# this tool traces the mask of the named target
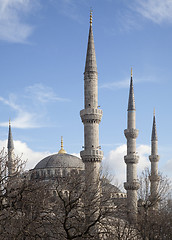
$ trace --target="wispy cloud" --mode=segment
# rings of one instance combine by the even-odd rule
[[[34,128],[38,127],[38,123],[37,125],[35,120],[37,119],[37,118],[35,113],[32,113],[28,112],[15,102],[16,97],[13,95],[11,96],[10,94],[9,99],[6,99],[2,97],[0,97],[0,102],[1,102],[6,105],[10,107],[10,108],[16,112],[17,116],[12,121],[13,127],[20,128]],[[8,126],[8,121],[6,122],[0,122],[0,126],[4,127]]]
[[[31,13],[32,13],[33,9],[38,6],[39,0],[0,0],[0,40],[17,43],[22,43],[27,42],[28,37],[33,33],[34,27],[29,24],[25,23],[24,22],[24,17]]]
[[[134,9],[145,18],[146,18],[156,23],[168,22],[172,23],[172,1],[170,0],[145,0],[139,1],[141,0],[135,0],[136,6]]]
[[[128,78],[125,79],[120,81],[108,82],[101,85],[100,88],[108,89],[115,90],[113,89],[129,88],[130,79]],[[146,78],[141,78],[137,79],[139,78],[134,79],[134,84],[145,82],[155,82],[155,79],[152,77],[144,77]]]
[[[111,82],[105,83],[100,86],[100,88],[112,89],[127,88],[129,85],[129,80],[127,79],[125,80],[124,80],[116,82]]]
[[[134,29],[142,29],[144,25],[146,20],[150,21],[156,24],[170,23],[171,25],[172,21],[172,1],[170,0],[134,0],[132,1],[123,1],[125,2],[122,8],[120,9],[119,10],[119,14],[118,18],[119,26],[121,32],[129,32],[133,30]],[[117,30],[113,30],[112,33],[113,33]]]
[[[12,109],[14,113],[15,111],[16,118],[12,119],[11,120],[13,127],[20,128],[36,128],[43,127],[45,124],[42,119],[44,119],[46,114],[47,114],[48,104],[52,102],[65,102],[69,101],[69,99],[58,97],[54,92],[52,88],[44,85],[42,84],[35,84],[35,85],[27,87],[23,92],[23,93],[18,96],[14,94],[10,94],[7,98],[0,96],[0,102],[4,104],[10,108],[10,113]],[[8,121],[4,122],[0,122],[0,126],[4,127],[8,126]],[[28,104],[27,99],[29,99],[29,103]]]
[[[80,8],[78,7],[83,7],[83,5],[87,5],[88,4],[87,1],[83,0],[74,0],[76,1],[70,0],[51,0],[51,2],[58,10],[62,14],[73,20],[74,20],[80,23],[82,18],[82,17],[79,10]]]
[[[53,89],[40,83],[38,83],[31,86],[29,86],[26,88],[26,92],[29,93],[29,98],[30,96],[33,100],[33,98],[37,101],[41,102],[42,103],[46,103],[54,101],[58,101],[63,102],[69,101],[69,99],[65,98],[58,97],[53,90]]]

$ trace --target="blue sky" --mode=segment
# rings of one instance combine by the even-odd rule
[[[150,164],[148,160],[152,124],[153,110],[155,106],[159,142],[160,170],[172,178],[172,113],[171,109],[172,95],[172,44],[172,1],[164,0],[75,0],[0,0],[0,77],[1,81],[0,98],[0,146],[5,146],[8,132],[8,121],[11,117],[13,135],[17,154],[23,153],[23,158],[28,158],[28,168],[32,167],[44,156],[58,151],[60,146],[60,137],[64,136],[64,144],[67,152],[77,154],[81,151],[83,143],[83,126],[78,112],[83,108],[83,78],[89,27],[89,16],[90,6],[93,10],[93,28],[97,61],[99,78],[99,104],[103,110],[103,117],[100,126],[100,142],[105,157],[104,162],[116,177],[123,181],[125,174],[125,166],[123,158],[126,150],[126,140],[123,133],[126,126],[127,107],[131,66],[133,70],[133,75],[137,117],[136,125],[139,130],[139,136],[137,140],[138,151],[140,159],[139,171]]]

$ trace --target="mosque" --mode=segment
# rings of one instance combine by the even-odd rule
[[[61,148],[57,154],[48,156],[41,160],[35,167],[36,168],[29,170],[31,179],[47,179],[55,177],[62,177],[64,178],[73,171],[81,172],[82,171],[89,175],[89,181],[85,181],[85,185],[99,181],[100,166],[103,156],[103,152],[99,144],[99,124],[100,124],[103,112],[99,107],[98,100],[98,77],[96,59],[94,42],[92,24],[92,11],[90,14],[90,23],[86,59],[84,77],[84,109],[80,111],[80,115],[84,128],[84,149],[80,153],[81,158],[66,153],[63,147],[63,139],[61,139]],[[127,194],[121,193],[119,189],[114,186],[112,193],[116,198],[126,198],[127,204],[131,220],[135,218],[137,211],[137,205],[138,201],[137,196],[137,191],[140,186],[137,177],[137,164],[139,160],[136,150],[136,139],[139,132],[136,128],[136,120],[135,116],[136,112],[134,95],[132,69],[131,72],[131,77],[129,93],[127,129],[123,130],[127,141],[127,154],[124,158],[127,170],[126,182],[123,184]],[[155,118],[155,113],[153,117],[153,122],[151,144],[151,154],[149,157],[151,164],[151,174],[150,178],[151,186],[151,197],[157,196],[158,192],[159,177],[158,172],[158,163],[159,159],[158,150],[158,143]],[[11,126],[9,123],[8,150],[8,171],[11,176],[14,170],[13,161],[14,147],[11,130]]]

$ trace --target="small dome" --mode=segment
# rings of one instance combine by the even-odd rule
[[[84,168],[84,164],[81,159],[75,156],[68,154],[63,154],[57,153],[59,154],[54,154],[47,157],[43,159],[36,165],[34,169],[38,169],[55,168],[70,168],[83,170]]]
[[[101,181],[102,190],[103,192],[107,192],[111,193],[109,192],[114,193],[121,193],[120,189],[116,186],[112,184],[111,184],[109,180],[105,178],[102,178]]]

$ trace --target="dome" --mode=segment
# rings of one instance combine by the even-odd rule
[[[57,153],[59,154],[54,154],[44,158],[36,165],[34,169],[38,169],[55,168],[67,168],[78,169],[83,170],[84,168],[84,164],[81,159],[75,156],[69,154],[65,154]]]

